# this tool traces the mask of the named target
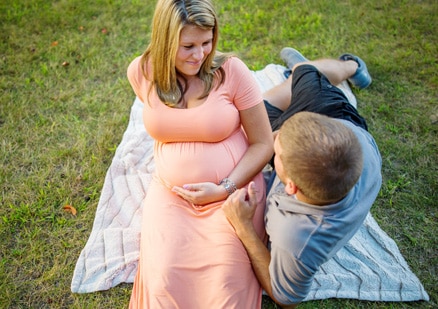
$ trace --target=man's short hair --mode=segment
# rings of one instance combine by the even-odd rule
[[[285,121],[280,130],[279,141],[282,148],[282,154],[280,158],[287,176],[292,180],[306,197],[325,203],[335,202],[345,197],[360,177],[363,166],[363,156],[361,146],[358,139],[351,129],[338,120],[319,114],[308,112],[300,112]]]

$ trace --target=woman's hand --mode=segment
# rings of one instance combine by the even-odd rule
[[[182,198],[191,203],[197,205],[204,205],[215,202],[219,201],[224,200],[228,197],[228,194],[224,187],[211,182],[202,182],[204,183],[186,184],[181,187],[175,186],[171,190]]]

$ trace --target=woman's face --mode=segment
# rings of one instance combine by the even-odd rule
[[[196,75],[199,71],[203,63],[212,50],[213,34],[213,30],[205,30],[193,25],[187,25],[182,30],[180,34],[180,44],[177,52],[175,65],[177,70],[182,74],[188,77]]]

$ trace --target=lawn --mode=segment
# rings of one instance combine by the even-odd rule
[[[124,308],[128,305],[131,284],[123,284],[108,291],[86,294],[71,294],[70,285],[75,263],[89,236],[106,171],[127,125],[134,96],[126,77],[126,69],[131,60],[142,53],[148,42],[151,18],[155,1],[101,0],[88,1],[70,0],[9,0],[0,3],[0,249],[0,308]],[[215,0],[221,24],[220,50],[236,53],[255,71],[270,63],[282,63],[278,53],[283,46],[292,46],[301,51],[307,58],[336,57],[345,52],[357,53],[366,61],[374,82],[367,90],[355,91],[360,112],[364,115],[379,146],[383,159],[383,186],[372,210],[373,215],[383,229],[394,239],[410,267],[420,280],[431,298],[430,302],[388,303],[347,300],[326,300],[303,303],[302,308],[432,308],[438,306],[438,247],[437,204],[438,58],[438,1],[384,0],[317,1],[273,0],[267,1],[245,0]],[[75,216],[63,208],[69,204],[77,210]],[[262,308],[275,308],[272,302],[266,299]]]

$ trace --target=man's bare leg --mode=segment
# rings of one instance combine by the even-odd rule
[[[308,64],[312,65],[328,78],[331,84],[337,85],[355,74],[358,67],[358,63],[352,60],[344,61],[333,59],[320,59],[318,60],[310,61],[298,63],[292,68],[292,72],[300,65]],[[293,72],[287,79],[287,80],[267,91],[263,95],[264,99],[274,106],[284,111],[288,108],[291,102],[292,93],[291,89]]]

